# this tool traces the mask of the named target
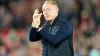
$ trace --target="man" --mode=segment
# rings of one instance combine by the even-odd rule
[[[40,25],[40,20],[42,13],[39,14],[39,10],[37,8],[34,13],[33,18],[32,26],[29,32],[29,40],[33,42],[34,41],[35,41],[41,40],[43,47],[42,45],[43,49],[43,54],[41,55],[46,56],[74,56],[73,49],[73,44],[72,40],[74,39],[72,39],[73,33],[73,29],[71,24],[68,20],[67,22],[67,19],[62,18],[59,16],[58,15],[59,9],[57,3],[54,1],[45,1],[45,2],[42,7],[43,14],[45,19],[46,19],[46,22],[42,25]]]

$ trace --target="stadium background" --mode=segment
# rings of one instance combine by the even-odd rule
[[[0,56],[41,56],[42,50],[40,41],[34,42],[30,42],[28,39],[28,32],[31,25],[32,20],[32,16],[35,9],[37,8],[41,9],[42,3],[43,5],[44,0],[0,0]],[[100,38],[100,0],[56,0],[58,1],[60,6],[61,16],[66,18],[70,21],[72,22],[74,31],[73,37],[74,49],[75,56],[100,56],[100,42],[99,44]]]

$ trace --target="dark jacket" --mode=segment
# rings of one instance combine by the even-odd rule
[[[51,26],[49,22],[44,23],[46,24],[41,25],[41,27],[44,27],[39,31],[38,32],[36,28],[32,28],[32,26],[29,32],[29,40],[32,41],[36,41],[41,40],[43,49],[43,54],[41,55],[46,56],[74,56],[73,47],[73,28],[71,23],[67,20],[58,16],[57,16],[52,25]]]

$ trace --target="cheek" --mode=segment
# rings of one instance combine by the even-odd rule
[[[54,15],[57,13],[54,11],[52,11],[51,14]]]
[[[55,15],[57,14],[57,11],[55,10],[51,12]]]

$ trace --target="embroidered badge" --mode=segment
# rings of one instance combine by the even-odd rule
[[[52,27],[49,28],[49,33],[53,35],[55,35],[59,29],[59,26],[53,26],[55,27],[50,28]]]

